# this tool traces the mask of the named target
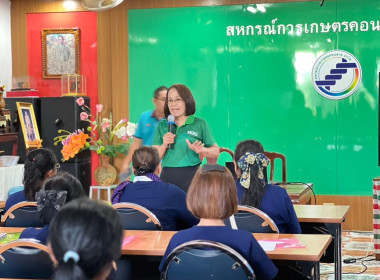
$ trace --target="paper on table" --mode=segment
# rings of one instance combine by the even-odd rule
[[[276,249],[280,249],[285,248],[283,249],[290,248],[305,248],[306,246],[300,243],[298,239],[296,238],[282,238],[282,239],[264,240],[259,240],[262,242],[272,242],[276,243]]]
[[[263,249],[263,250],[267,252],[274,251],[276,247],[276,242],[268,241],[258,241],[258,242]]]
[[[140,233],[140,234],[128,236],[126,237],[124,237],[122,245],[122,248],[126,245],[132,241],[145,234],[146,233]]]

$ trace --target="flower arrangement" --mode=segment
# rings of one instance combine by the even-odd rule
[[[82,150],[90,149],[98,154],[103,154],[110,157],[115,157],[119,153],[126,154],[129,149],[129,139],[135,134],[136,124],[130,122],[126,119],[122,119],[113,127],[113,122],[112,113],[109,114],[109,118],[102,118],[101,114],[103,110],[103,104],[96,104],[96,116],[91,115],[91,110],[88,106],[84,104],[84,99],[81,97],[76,100],[77,105],[81,107],[80,119],[89,123],[87,130],[88,134],[80,128],[72,133],[64,130],[58,130],[58,133],[65,133],[54,138],[54,146],[61,142],[63,146],[61,152],[63,156],[63,161],[72,158]],[[114,138],[122,139],[116,142]]]

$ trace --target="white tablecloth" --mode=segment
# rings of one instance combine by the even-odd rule
[[[22,186],[23,184],[22,182],[24,169],[24,165],[20,164],[17,164],[19,165],[8,167],[0,167],[0,201],[4,201],[7,200],[8,196],[8,192],[12,187],[17,186]]]

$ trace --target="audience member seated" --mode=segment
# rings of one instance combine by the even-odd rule
[[[64,204],[81,197],[85,197],[86,195],[84,188],[78,179],[72,175],[66,172],[59,172],[58,174],[47,179],[44,184],[44,188],[39,191],[36,195],[37,207],[39,218],[45,224],[41,229],[31,228],[33,227],[27,228],[21,233],[20,238],[33,238],[38,240],[43,243],[46,243],[49,230],[49,225],[51,220]]]
[[[239,200],[239,204],[251,206],[259,209],[266,213],[276,224],[280,233],[289,233],[298,234],[302,232],[292,203],[285,189],[279,186],[272,185],[267,183],[267,167],[269,163],[269,159],[264,154],[264,149],[260,142],[253,140],[246,140],[239,143],[236,147],[234,155],[235,168],[237,176],[236,184]]]
[[[164,230],[177,230],[181,228],[190,227],[198,223],[198,220],[189,211],[186,206],[186,193],[174,185],[162,182],[158,176],[161,171],[161,165],[159,155],[157,149],[153,147],[143,146],[135,150],[132,159],[132,166],[135,177],[133,183],[129,181],[125,181],[116,188],[112,197],[112,204],[123,202],[135,203],[145,207],[153,213],[159,220]]]
[[[35,201],[35,194],[41,189],[43,184],[45,180],[57,173],[57,161],[55,156],[51,150],[41,148],[41,149],[32,150],[26,158],[24,165],[24,173],[23,182],[24,186],[23,190],[17,192],[10,195],[6,202],[4,213],[13,205],[23,201]]]
[[[86,198],[81,198],[73,201],[64,206],[61,211],[56,214],[51,223],[48,239],[48,248],[52,259],[56,267],[53,279],[57,280],[78,279],[92,279],[101,280],[108,279],[115,262],[120,257],[123,234],[122,226],[118,215],[112,207],[104,203]]]
[[[196,217],[200,218],[199,224],[189,229],[180,231],[173,236],[170,242],[160,265],[160,271],[162,271],[166,257],[178,246],[186,242],[199,239],[204,240],[220,242],[230,247],[238,252],[246,259],[253,269],[257,279],[273,279],[276,275],[279,272],[250,232],[241,230],[235,230],[224,225],[224,220],[237,212],[238,198],[235,183],[232,174],[227,168],[220,165],[204,165],[196,172],[187,194],[187,204],[189,209]]]

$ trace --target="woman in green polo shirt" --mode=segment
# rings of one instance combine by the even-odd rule
[[[175,119],[175,128],[173,133],[168,132],[168,120],[164,119],[160,122],[157,128],[154,139],[153,144],[158,150],[161,158],[163,167],[160,178],[165,182],[175,184],[186,192],[196,171],[201,163],[201,156],[210,159],[217,159],[219,155],[219,148],[208,125],[205,120],[194,116],[196,110],[195,101],[189,88],[182,84],[176,84],[169,87],[164,107],[164,111],[166,118],[170,115],[173,115]],[[172,148],[168,148],[168,144],[172,144]]]

